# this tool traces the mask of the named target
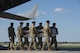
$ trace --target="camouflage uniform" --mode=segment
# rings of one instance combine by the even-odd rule
[[[39,44],[42,49],[42,36],[41,38],[42,34],[40,34],[44,32],[42,32],[43,26],[37,26],[38,34],[38,44],[37,44],[39,47]]]
[[[30,33],[31,40],[28,50],[31,50],[32,45],[34,45],[34,48],[37,49],[36,38],[36,30],[35,26],[31,26],[29,29],[29,33]]]
[[[11,27],[8,27],[8,31],[10,42],[9,47],[10,45],[10,49],[15,49],[14,42],[16,36],[14,30],[13,26],[9,26]]]
[[[51,50],[50,43],[50,35],[51,31],[49,25],[45,24],[47,25],[43,28],[43,30],[45,41],[43,44],[42,51],[46,45],[48,46],[48,50]]]
[[[20,26],[17,28],[17,32],[18,42],[17,46],[20,46],[20,49],[23,50],[23,40],[22,42],[23,33],[22,26]]]
[[[57,44],[56,35],[58,34],[58,30],[54,25],[53,23],[53,27],[52,25],[51,30],[53,34],[51,36],[51,46],[52,46],[54,42],[55,45],[55,49],[57,49]]]
[[[27,36],[25,35],[29,35],[28,30],[29,32],[29,28],[30,27],[27,26],[23,27],[24,37],[24,42],[23,46],[26,45],[28,49],[29,44],[28,37],[29,36],[25,37]],[[27,31],[28,32],[26,32],[26,31]]]

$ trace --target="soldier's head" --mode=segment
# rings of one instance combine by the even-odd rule
[[[42,22],[41,23],[40,21],[39,26],[42,26]]]
[[[46,24],[48,24],[49,26],[50,23],[49,19],[48,21],[47,19]]]
[[[54,28],[56,25],[56,23],[53,23]]]
[[[33,20],[32,25],[35,25],[35,21],[34,22]]]
[[[20,22],[20,26],[23,26],[23,22]]]
[[[10,23],[11,26],[15,25],[13,24],[15,23]]]
[[[26,23],[26,26],[29,26],[29,23]]]

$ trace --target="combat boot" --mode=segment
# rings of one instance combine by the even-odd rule
[[[48,48],[48,51],[51,51],[51,48]]]

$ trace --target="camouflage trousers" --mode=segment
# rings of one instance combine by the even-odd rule
[[[11,37],[9,47],[10,50],[15,49],[14,41],[14,37]]]
[[[51,49],[50,44],[50,38],[46,36],[44,38],[45,40],[42,47],[42,50],[44,50],[44,48],[47,44],[48,47],[48,51],[49,50]]]
[[[31,41],[29,45],[29,48],[27,49],[31,49],[34,44],[34,48],[37,49],[37,46],[36,37],[31,37]]]
[[[18,42],[16,46],[16,49],[19,45],[20,47],[20,49],[23,50],[23,44],[22,37],[18,37]]]

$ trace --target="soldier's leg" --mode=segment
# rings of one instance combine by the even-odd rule
[[[45,40],[42,47],[42,50],[44,50],[45,45],[46,47],[47,41],[45,36],[44,38]]]
[[[13,44],[15,40],[14,37],[12,38],[13,42]]]
[[[57,44],[56,35],[54,38],[55,49],[57,49]]]
[[[41,48],[41,40],[39,36],[38,39],[37,47],[40,45]]]
[[[38,36],[38,41],[37,46],[39,46],[40,41]]]
[[[10,50],[10,43],[9,41],[8,50]]]
[[[40,37],[40,46],[42,49],[42,37]]]
[[[34,37],[33,40],[34,48],[37,49],[36,37]]]
[[[50,42],[50,38],[48,37],[46,37],[47,42],[48,50],[51,50]]]
[[[28,50],[31,50],[31,48],[33,44],[33,38],[31,36],[31,42],[30,42]]]
[[[20,49],[23,50],[23,46],[21,41],[20,44]]]
[[[11,47],[13,46],[12,37],[10,40],[10,50],[14,49]]]
[[[28,49],[28,40],[27,39],[29,38],[24,38],[24,41],[23,46],[25,46],[26,45]]]
[[[14,37],[12,37],[12,49],[15,49],[14,42]]]
[[[19,41],[20,47],[20,49],[23,50],[23,46],[22,37],[20,37],[20,43]]]
[[[54,37],[51,37],[51,47],[53,45],[54,41]]]
[[[10,41],[10,50],[12,50],[12,41]]]
[[[25,36],[24,38],[23,47],[24,47],[26,43],[25,44],[26,40],[25,42]]]
[[[20,47],[20,37],[18,37],[18,42],[15,47],[16,47],[16,50],[19,45]]]
[[[28,36],[26,39],[26,45],[29,46]]]

